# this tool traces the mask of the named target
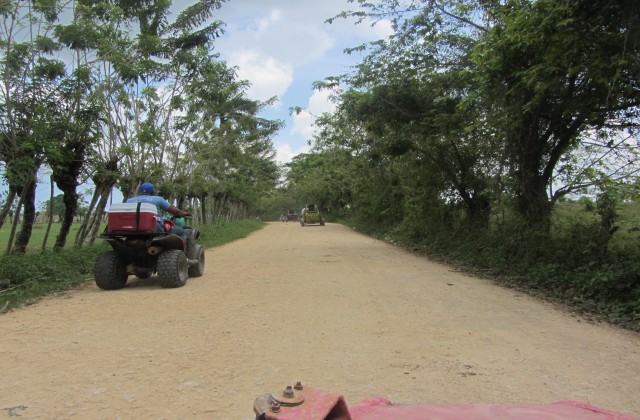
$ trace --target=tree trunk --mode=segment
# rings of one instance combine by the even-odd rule
[[[75,246],[80,247],[89,238],[88,243],[93,245],[99,226],[100,226],[109,195],[118,178],[118,159],[113,156],[100,165],[96,173],[92,178],[95,188],[93,196],[86,216],[75,239]]]
[[[536,230],[548,232],[551,226],[550,221],[550,216],[552,207],[547,195],[547,182],[540,176],[536,173],[526,172],[518,174],[518,182],[519,186],[516,197],[517,199],[517,210],[520,215],[523,216],[528,225]]]
[[[70,231],[78,205],[79,196],[76,190],[79,183],[78,181],[84,160],[87,143],[81,139],[66,144],[63,149],[63,155],[66,158],[59,164],[53,166],[53,177],[58,187],[63,193],[63,201],[65,206],[65,210],[59,234],[57,235],[54,250],[59,251],[63,249],[66,243],[67,236]]]
[[[86,241],[89,245],[93,243],[102,219],[111,188],[107,186],[101,186],[95,190],[90,209],[90,213],[88,213],[83,224],[76,237],[75,244],[78,247],[82,246]]]
[[[59,251],[63,249],[66,243],[66,240],[71,228],[78,205],[78,198],[79,196],[75,190],[75,185],[71,186],[67,185],[63,187],[58,184],[60,189],[64,192],[63,199],[65,206],[65,211],[59,233],[56,238],[56,242],[54,246],[54,251]]]
[[[485,195],[470,193],[464,189],[459,188],[458,193],[462,198],[465,205],[466,221],[468,225],[482,228],[490,226],[489,225],[490,216],[492,207],[490,198]]]
[[[50,196],[48,214],[48,220],[46,232],[43,240],[42,247],[42,252],[45,252],[48,239],[53,221],[54,197],[54,185],[53,174],[50,177]]]
[[[204,226],[207,222],[206,201],[206,194],[202,194],[200,198],[200,204],[202,223]]]
[[[10,185],[6,201],[0,211],[0,229],[3,226],[6,219],[9,214],[14,201],[16,196],[16,188]]]
[[[98,231],[102,222],[105,213],[104,209],[105,210],[110,193],[110,189],[108,190],[104,190],[102,195],[101,195],[99,203],[94,215],[94,219],[91,228],[88,244],[93,245],[97,236],[98,236]]]
[[[20,233],[17,236],[14,248],[14,251],[20,253],[25,253],[31,236],[33,225],[35,220],[36,212],[35,200],[36,180],[27,183],[25,187],[24,193],[22,198],[24,210],[23,216],[23,220]]]
[[[229,201],[229,194],[227,193],[223,193],[218,203],[217,210],[217,217],[220,218],[226,218],[226,215],[228,215]]]
[[[599,258],[603,260],[607,257],[609,243],[613,235],[618,229],[619,227],[614,225],[615,222],[618,216],[616,209],[616,201],[609,193],[605,192],[598,196],[597,201],[597,212],[601,217],[597,240],[599,247]]]
[[[12,250],[16,233],[17,227],[19,223],[21,213],[23,204],[23,200],[25,195],[23,190],[18,202],[15,214],[13,218],[12,225],[9,238],[7,243],[6,254],[9,254]]]
[[[93,217],[95,211],[95,207],[99,197],[101,193],[100,188],[102,187],[96,186],[93,193],[91,201],[88,207],[87,212],[81,223],[76,235],[74,242],[74,247],[81,247],[85,240],[89,229],[89,224]]]

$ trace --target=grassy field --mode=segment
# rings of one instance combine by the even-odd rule
[[[39,252],[41,251],[47,227],[47,223],[38,223],[33,226],[32,233],[28,249],[31,252],[35,251]],[[4,253],[7,247],[7,243],[11,233],[12,225],[11,223],[5,223],[0,230],[0,253]],[[56,239],[56,237],[60,230],[61,224],[59,223],[53,223],[48,237],[46,250],[52,250]],[[66,244],[66,248],[72,247],[77,232],[81,224],[77,223],[72,225],[70,233],[67,238]],[[20,227],[18,225],[16,235]]]
[[[614,224],[617,229],[613,235],[610,242],[610,252],[637,251],[640,244],[640,204],[632,202],[619,203],[616,208],[618,216]],[[597,225],[600,221],[600,217],[594,208],[584,202],[576,201],[559,203],[556,207],[553,218],[555,229],[560,231],[571,225]]]

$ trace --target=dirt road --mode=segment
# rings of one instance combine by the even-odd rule
[[[132,280],[123,291],[105,292],[90,283],[82,288],[0,316],[0,418],[12,416],[47,419],[164,419],[253,419],[252,406],[255,396],[277,391],[296,380],[329,391],[342,393],[350,405],[372,395],[382,395],[397,403],[545,403],[562,400],[577,400],[640,417],[640,335],[582,321],[550,305],[434,263],[339,225],[313,226],[276,222],[240,241],[207,251],[205,275],[178,289],[162,289],[151,280]]]

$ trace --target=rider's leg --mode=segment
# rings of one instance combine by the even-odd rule
[[[169,231],[170,234],[174,234],[178,236],[185,241],[187,240],[187,232],[183,228],[176,225],[173,225]]]

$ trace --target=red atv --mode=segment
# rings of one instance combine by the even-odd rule
[[[107,230],[99,237],[110,244],[112,250],[98,255],[94,270],[95,282],[98,287],[105,290],[114,290],[124,288],[130,274],[142,279],[148,278],[156,273],[161,287],[168,288],[182,287],[186,284],[188,277],[198,277],[203,275],[205,259],[204,248],[195,242],[200,233],[194,228],[185,228],[187,235],[187,242],[183,241],[179,236],[165,232],[156,232],[157,218],[155,205],[147,203],[124,203],[112,205],[108,213],[109,217]]]

